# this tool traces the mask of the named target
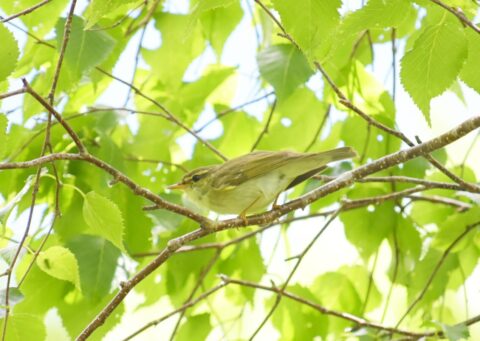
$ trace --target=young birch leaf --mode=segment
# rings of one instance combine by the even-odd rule
[[[42,320],[38,317],[32,314],[20,313],[22,314],[14,314],[8,317],[8,327],[6,330],[5,340],[12,341],[37,340],[45,340],[46,336],[45,326]],[[3,326],[4,320],[0,322]]]
[[[413,4],[403,0],[369,0],[367,5],[356,11],[347,17],[345,21],[345,29],[347,29],[353,33],[368,29],[398,27],[406,20],[414,15],[415,15]]]
[[[315,51],[326,37],[332,32],[339,22],[340,16],[338,10],[341,5],[341,0],[331,0],[327,1],[315,0],[302,1],[301,5],[297,2],[293,1],[277,0],[273,0],[274,8],[279,12],[282,23],[288,33],[292,36],[302,49],[310,61],[314,58]]]
[[[90,229],[93,234],[100,236],[108,240],[122,251],[126,253],[126,251],[123,245],[123,238],[124,224],[121,212],[115,203],[104,197],[92,191],[88,193],[85,197],[83,208],[83,216]]]
[[[135,0],[93,0],[89,5],[85,13],[86,23],[85,29],[89,29],[97,23],[101,19],[105,16],[111,13],[111,9],[116,9],[129,3],[138,2]],[[125,6],[125,13],[130,10],[130,6]]]
[[[41,270],[53,277],[73,283],[80,292],[81,290],[78,264],[74,254],[69,249],[59,246],[52,246],[48,250],[40,252],[40,253],[36,260],[37,264]]]
[[[86,297],[94,301],[100,301],[103,297],[109,293],[120,253],[118,249],[105,239],[93,236],[81,235],[68,242],[68,246],[76,256],[79,266],[80,278],[83,292]]]
[[[227,39],[240,22],[243,16],[242,8],[238,2],[234,2],[228,6],[216,8],[205,12],[200,15],[200,22],[204,33],[211,45],[217,55],[217,58],[220,58],[225,43]]]
[[[81,77],[89,72],[96,66],[102,63],[108,56],[113,49],[115,44],[115,40],[110,35],[104,31],[86,31],[84,20],[75,16],[73,18],[70,39],[65,54],[65,62],[68,66],[62,68],[62,75],[66,76],[74,82],[78,81]],[[62,45],[65,19],[61,18],[56,25],[57,45],[58,50]]]
[[[210,315],[206,313],[202,314],[196,315],[188,317],[188,321],[180,327],[176,339],[179,340],[205,340],[209,334],[212,327],[210,321]]]
[[[307,81],[313,73],[312,69],[309,67],[308,62],[301,52],[291,44],[273,45],[262,51],[257,58],[261,76],[274,87],[278,98],[285,98],[289,96],[297,86]]]
[[[4,80],[12,73],[16,66],[19,55],[19,51],[17,43],[12,33],[2,24],[0,24],[0,40],[1,44],[0,53],[0,58],[1,62],[0,65],[0,83]]]
[[[425,29],[415,42],[413,49],[406,53],[401,62],[401,70],[400,74],[403,85],[412,98],[424,115],[430,125],[430,100],[441,94],[450,86],[457,76],[461,69],[464,61],[467,56],[467,42],[464,30],[459,24],[446,21]]]
[[[472,88],[480,94],[480,69],[479,65],[480,57],[480,35],[472,30],[467,30],[466,34],[468,42],[468,56],[462,69],[460,73],[460,77],[468,86]]]

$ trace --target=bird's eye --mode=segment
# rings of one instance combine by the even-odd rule
[[[197,174],[196,174],[192,176],[192,181],[195,182],[199,181],[201,178],[201,176]]]

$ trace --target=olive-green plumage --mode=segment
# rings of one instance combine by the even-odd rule
[[[286,151],[257,151],[229,160],[222,164],[198,168],[185,175],[180,183],[170,186],[173,189],[183,189],[190,200],[200,206],[221,214],[238,214],[244,217],[246,213],[259,211],[264,209],[277,198],[280,193],[304,181],[324,169],[328,163],[353,157],[357,155],[350,147],[343,147],[328,151],[316,153],[301,153]]]

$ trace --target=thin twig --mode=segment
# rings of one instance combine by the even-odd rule
[[[274,94],[274,92],[272,91],[262,96],[246,102],[232,108],[230,108],[219,113],[212,119],[207,122],[202,126],[194,131],[197,133],[199,133],[211,124],[217,120],[218,120],[231,113],[239,110],[246,106],[256,103]]]
[[[28,14],[45,5],[51,1],[52,0],[45,0],[35,5],[20,12],[10,16],[4,19],[0,20],[0,22],[5,23],[10,21],[18,17]]]
[[[216,292],[227,285],[228,283],[223,282],[202,294],[197,297],[196,299],[189,301],[180,307],[158,319],[151,321],[133,333],[126,337],[123,341],[131,340],[133,338],[149,328],[158,324],[176,314],[183,312],[187,309],[195,305],[199,302]]]
[[[140,58],[140,54],[147,27],[146,24],[142,29],[138,45],[136,52],[135,57],[132,76],[130,84],[134,84],[137,69]],[[124,104],[124,106],[127,106],[131,96],[132,88],[130,87],[129,86],[128,91]]]
[[[439,0],[429,0],[432,2],[442,7],[454,15],[464,24],[472,29],[477,33],[480,34],[480,28],[471,22],[459,8],[458,9],[447,5],[441,1]]]
[[[405,197],[415,201],[421,200],[422,201],[427,201],[433,203],[446,205],[455,207],[456,208],[461,212],[465,211],[473,207],[471,206],[473,205],[461,201],[450,198],[443,197],[434,195],[428,196],[406,195]]]
[[[161,2],[163,0],[154,0],[146,15],[138,25],[134,26],[133,25],[128,28],[125,34],[127,36],[131,34],[134,31],[143,26],[146,26],[155,13],[156,9]]]
[[[405,135],[401,132],[391,128],[377,121],[357,107],[346,97],[329,76],[318,61],[313,61],[314,65],[324,77],[337,95],[340,103],[348,109],[352,110],[372,125],[400,139],[411,147],[415,144]],[[476,193],[480,193],[480,186],[468,183],[451,172],[444,167],[435,159],[430,155],[424,155],[425,158],[434,166],[445,174],[454,181],[463,186],[464,188]],[[290,42],[300,50],[301,49],[294,39],[286,32],[284,28],[267,7],[259,0],[255,0],[266,12],[274,21],[282,31],[282,36],[289,40]]]
[[[201,143],[222,159],[224,161],[229,160],[223,154],[207,141],[202,138],[194,131],[188,127],[169,111],[167,108],[157,101],[143,93],[140,89],[133,85],[117,77],[106,71],[96,67],[97,70],[106,75],[131,88],[136,94],[142,97],[150,102],[162,110],[170,119],[170,120],[193,136]]]
[[[352,322],[361,327],[367,327],[384,331],[395,334],[404,335],[417,338],[427,335],[427,333],[415,332],[392,327],[388,327],[374,322],[370,322],[357,316],[347,313],[329,309],[323,306],[284,290],[274,287],[270,287],[253,282],[230,278],[226,276],[221,276],[222,280],[228,284],[236,284],[241,286],[273,292],[277,294],[311,307],[323,314],[337,317],[344,320]],[[429,332],[428,335],[438,335],[442,331],[435,331],[433,332]]]
[[[5,305],[5,314],[4,318],[3,325],[2,341],[4,341],[6,337],[8,321],[10,309],[10,288],[12,277],[13,271],[20,254],[20,252],[28,236],[31,227],[33,216],[37,195],[39,188],[39,184],[41,173],[42,166],[39,165],[36,174],[32,191],[31,201],[28,216],[26,227],[15,253],[13,258],[7,270],[7,278],[6,285],[4,307]]]
[[[326,222],[319,231],[296,259],[296,262],[293,268],[290,272],[286,280],[278,292],[282,293],[285,291],[293,276],[296,272],[302,260],[318,239],[324,232],[327,228],[336,218],[342,209],[340,207]],[[265,317],[253,333],[249,340],[253,340],[273,314],[280,303],[281,299],[283,296],[282,294],[278,294],[273,305]]]
[[[268,116],[267,121],[264,127],[251,148],[251,151],[254,151],[262,139],[265,134],[268,134],[268,131],[271,121],[273,115],[276,107],[277,101],[277,99],[275,99],[271,107],[271,109]]]
[[[396,325],[397,329],[408,314],[409,314],[416,305],[424,296],[437,273],[440,268],[443,264],[449,254],[456,245],[459,242],[471,231],[475,228],[480,225],[480,221],[467,226],[466,226],[465,230],[451,243],[443,253],[426,282],[423,288],[419,294],[415,299],[409,306],[406,311],[399,320]]]
[[[81,141],[79,137],[76,133],[57,111],[42,97],[38,93],[33,90],[27,81],[23,78],[23,83],[25,87],[27,93],[33,96],[48,112],[52,114],[68,133],[74,142],[78,149],[80,153],[86,153],[87,151],[84,145]]]
[[[309,144],[305,149],[304,152],[308,152],[313,146],[321,134],[322,130],[325,125],[330,114],[331,108],[331,104],[328,104],[326,111],[322,120],[314,136]]]
[[[396,56],[397,51],[396,42],[396,28],[392,27],[391,33],[391,37],[392,47],[391,45],[392,51],[392,71],[393,75],[392,80],[392,100],[394,104],[396,101],[396,85],[397,77]]]
[[[145,159],[141,157],[125,157],[125,160],[129,161],[138,162],[148,163],[161,164],[176,167],[186,173],[188,172],[188,169],[183,166],[183,165],[162,160],[149,159]]]
[[[199,275],[199,277],[196,284],[192,290],[188,298],[185,300],[184,305],[191,301],[197,291],[202,285],[205,278],[215,264],[218,260],[220,256],[222,249],[218,249],[207,265],[203,268]],[[174,340],[174,338],[177,332],[181,322],[185,314],[185,310],[180,312],[180,315],[177,321],[170,337],[170,341]]]
[[[58,81],[65,54],[66,49],[68,44],[71,31],[71,27],[73,19],[76,4],[77,0],[72,0],[68,14],[66,20],[63,33],[63,38],[59,56],[55,70],[51,87],[50,91],[47,97],[51,105],[53,105],[55,94],[56,88]]]

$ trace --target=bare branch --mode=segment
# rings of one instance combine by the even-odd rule
[[[56,119],[64,128],[70,136],[74,142],[78,149],[80,153],[86,153],[87,151],[85,147],[76,133],[57,111],[44,99],[36,92],[32,89],[28,82],[23,78],[23,82],[26,89],[26,92],[33,96],[47,111],[53,115]]]
[[[461,10],[462,9],[458,8],[451,7],[439,0],[429,0],[432,2],[442,7],[454,15],[465,25],[469,27],[475,31],[476,33],[480,34],[480,28],[471,22],[465,15]]]
[[[75,8],[77,0],[72,0],[68,14],[65,23],[63,35],[62,43],[59,56],[55,70],[51,88],[49,93],[47,97],[51,105],[53,105],[56,88],[60,74],[61,69],[63,62],[71,31],[71,27]]]
[[[23,88],[14,91],[2,94],[0,94],[0,100],[2,100],[6,98],[14,96],[25,93],[27,89]]]
[[[5,23],[10,21],[16,18],[27,14],[30,13],[43,6],[52,1],[50,0],[43,0],[37,4],[20,12],[10,16],[4,19],[0,20],[0,22]]]

